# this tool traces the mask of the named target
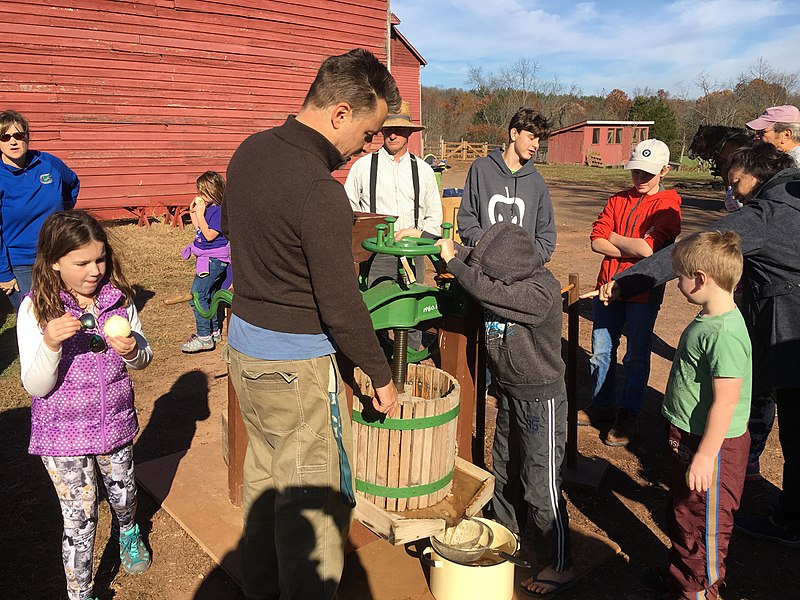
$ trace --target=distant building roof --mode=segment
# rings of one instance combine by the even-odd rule
[[[390,21],[392,30],[400,41],[405,45],[412,54],[419,62],[423,66],[427,65],[427,61],[422,56],[414,47],[400,32],[397,28],[397,25],[402,21],[393,13],[391,13]]]
[[[610,126],[625,125],[632,126],[653,125],[655,121],[611,121],[589,120],[576,123],[551,132],[550,136],[578,128],[584,126]]]

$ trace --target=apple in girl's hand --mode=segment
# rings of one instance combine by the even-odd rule
[[[128,337],[131,333],[131,327],[129,321],[123,317],[118,315],[112,315],[105,323],[103,329],[105,333],[108,337]]]

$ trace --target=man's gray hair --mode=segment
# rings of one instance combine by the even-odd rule
[[[800,144],[800,123],[782,123],[776,122],[773,126],[774,130],[779,133],[788,130],[792,132],[794,140]]]

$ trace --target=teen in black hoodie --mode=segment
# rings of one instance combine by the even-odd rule
[[[534,551],[544,567],[536,577],[523,582],[523,590],[534,596],[545,595],[572,584],[573,578],[568,518],[562,493],[560,469],[564,454],[567,404],[564,377],[565,366],[561,357],[561,285],[543,264],[529,233],[512,222],[500,222],[491,226],[474,249],[466,248],[445,239],[436,243],[442,247],[442,257],[460,285],[481,304],[485,311],[486,347],[490,369],[498,384],[498,410],[493,451],[493,469],[496,480],[493,508],[498,520],[517,534],[525,530],[529,504],[535,524]]]

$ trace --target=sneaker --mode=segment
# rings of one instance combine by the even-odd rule
[[[604,441],[605,445],[616,447],[627,446],[631,441],[635,434],[637,427],[637,416],[625,410],[619,410],[616,418]]]
[[[215,342],[212,338],[204,339],[194,334],[187,342],[180,345],[180,350],[185,353],[193,353],[213,350],[215,347]]]
[[[616,409],[613,407],[596,407],[591,405],[585,409],[582,409],[577,412],[577,426],[596,426],[613,423],[616,417]]]
[[[212,332],[212,337],[211,335],[212,340],[216,343],[220,343],[222,339],[221,331],[217,330],[216,330]]]
[[[151,565],[151,557],[141,537],[138,524],[126,532],[121,533],[119,541],[120,553],[120,558],[122,566],[128,574],[140,574],[146,571]]]
[[[800,548],[800,531],[791,531],[785,525],[779,524],[773,516],[735,515],[734,520],[735,528],[745,534],[758,538],[770,540],[790,548]]]

